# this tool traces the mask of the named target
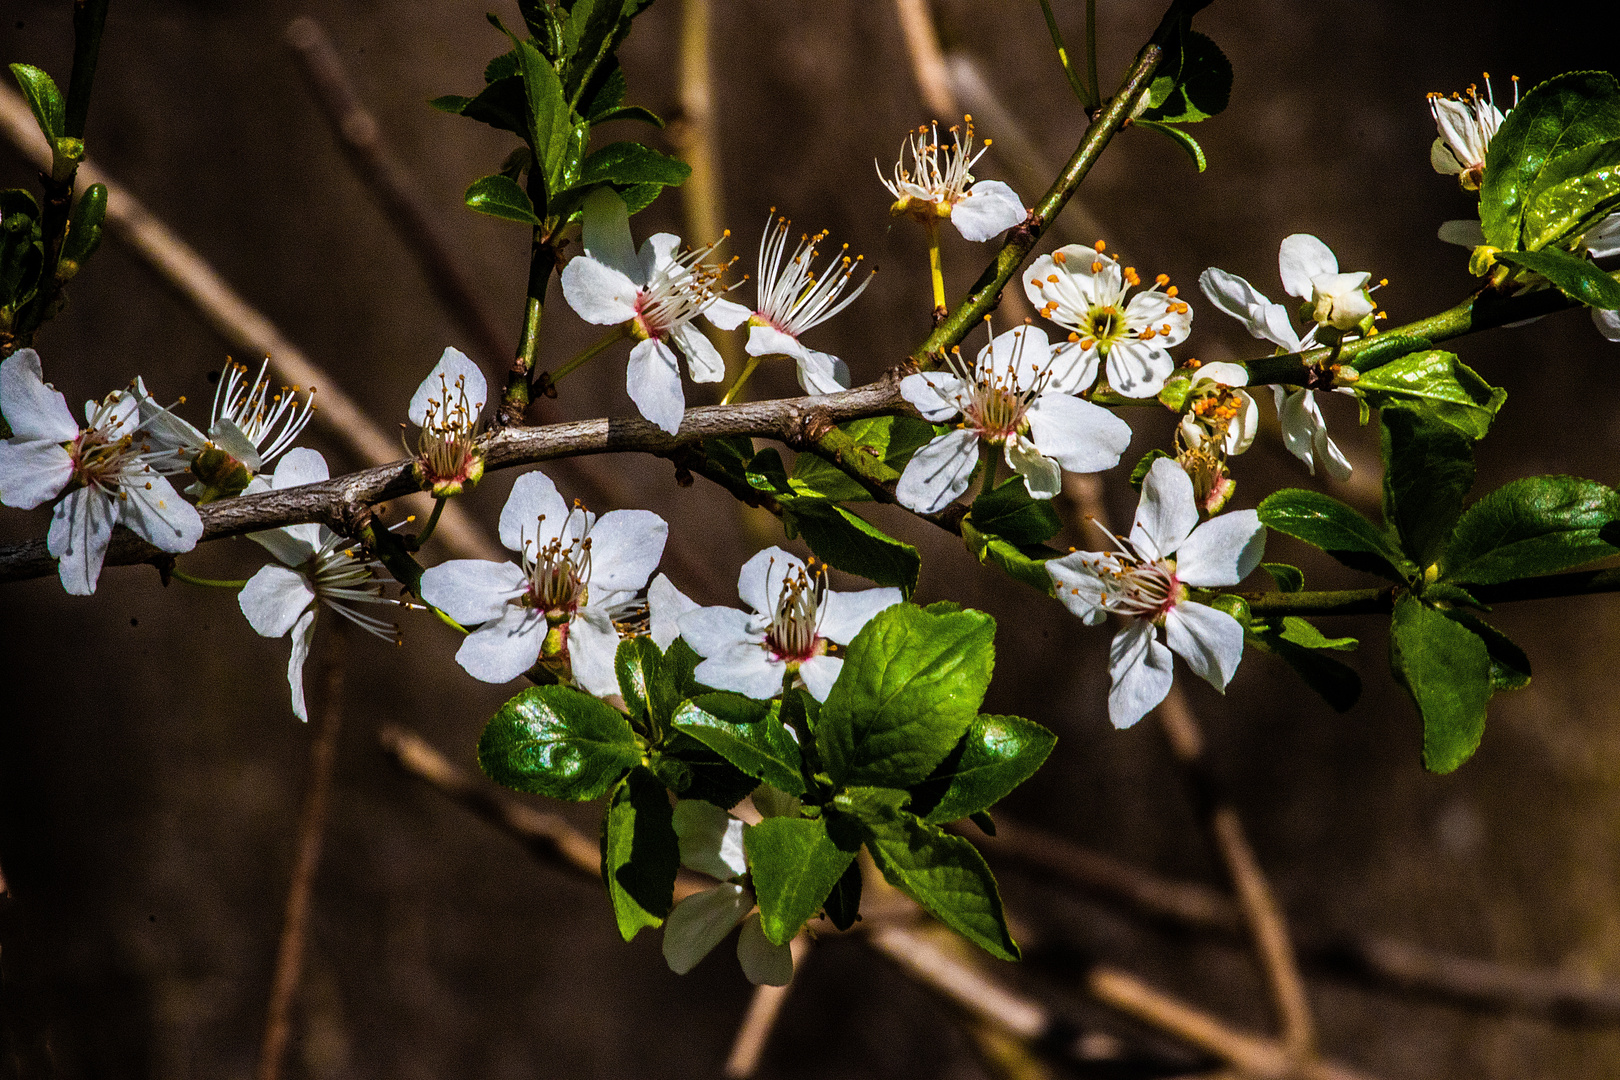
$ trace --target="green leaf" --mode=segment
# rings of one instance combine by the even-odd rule
[[[979,715],[950,754],[923,783],[912,789],[912,810],[930,824],[941,824],[972,816],[991,807],[1035,773],[1049,755],[1057,737],[1041,725],[1016,716]]]
[[[65,100],[50,75],[41,69],[23,63],[12,63],[10,68],[46,140],[53,144],[65,135]]]
[[[694,677],[695,669],[703,660],[682,638],[676,638],[653,669],[653,677],[648,690],[648,703],[651,716],[660,725],[668,725],[683,700],[698,693],[700,689]]]
[[[1289,593],[1302,591],[1304,587],[1304,580],[1303,573],[1297,568],[1287,564],[1273,563],[1261,563],[1261,568],[1271,576],[1279,591]]]
[[[1381,446],[1385,469],[1383,484],[1383,514],[1386,523],[1395,529],[1405,552],[1419,567],[1427,567],[1438,558],[1462,512],[1464,498],[1475,480],[1471,439],[1448,424],[1405,406],[1381,409]]]
[[[557,685],[527,688],[505,703],[486,726],[477,748],[480,766],[493,781],[515,790],[566,800],[584,801],[603,796],[642,756],[626,716],[589,694]]]
[[[1391,668],[1395,677],[1407,690],[1422,715],[1424,731],[1424,764],[1431,771],[1447,774],[1472,756],[1482,737],[1488,700],[1492,692],[1491,666],[1485,642],[1447,613],[1436,610],[1409,594],[1396,601],[1390,639]]]
[[[18,310],[35,295],[43,263],[43,249],[38,206],[30,193],[20,189],[0,190],[0,316]]]
[[[88,186],[73,207],[68,230],[60,255],[63,264],[72,263],[75,270],[97,250],[101,241],[107,206],[108,190],[105,184],[97,183]]]
[[[769,818],[745,830],[744,845],[761,916],[761,927],[767,939],[778,945],[787,944],[823,906],[854,860],[861,840],[852,829],[840,830],[849,834],[840,845],[830,833],[828,819]]]
[[[1489,244],[1510,251],[1522,249],[1521,228],[1527,198],[1551,160],[1585,145],[1620,138],[1620,85],[1606,72],[1571,72],[1552,78],[1529,91],[1509,113],[1490,143],[1480,197],[1481,223]]]
[[[997,486],[992,492],[979,495],[973,503],[968,516],[979,531],[997,536],[1015,545],[1041,544],[1062,530],[1062,522],[1051,501],[1032,498],[1022,478],[1016,476]]]
[[[1007,930],[999,892],[987,864],[971,842],[924,823],[917,816],[901,809],[906,793],[885,788],[854,788],[837,796],[836,807],[857,819],[874,861],[888,882],[912,898],[945,924],[999,959],[1018,960],[1020,951]]]
[[[596,80],[596,84],[580,113],[593,125],[603,122],[603,119],[620,107],[627,92],[627,80],[615,57],[611,64],[611,69]]]
[[[949,753],[975,718],[989,683],[994,662],[994,620],[983,612],[966,610],[950,614],[930,614],[908,604],[897,604],[879,613],[856,636],[846,652],[845,663],[822,708],[816,739],[825,765],[835,784],[867,784],[902,787],[922,781]]]
[[[527,103],[528,141],[534,151],[544,185],[535,210],[544,217],[551,197],[572,185],[564,181],[572,163],[569,158],[583,148],[583,141],[576,129],[579,123],[563,94],[563,87],[553,66],[531,43],[514,38]]]
[[[1560,241],[1582,234],[1609,214],[1620,202],[1620,138],[1589,144],[1559,156],[1548,163],[1526,198],[1526,211],[1523,224],[1523,249],[1530,252],[1555,244],[1568,247]]]
[[[840,506],[818,498],[793,500],[783,503],[784,517],[802,537],[813,553],[834,568],[864,577],[879,585],[897,587],[907,597],[915,587],[920,575],[920,555],[914,546],[889,536],[854,513]]]
[[[1530,662],[1521,649],[1498,630],[1473,613],[1454,609],[1445,612],[1446,615],[1478,636],[1484,642],[1490,661],[1492,691],[1506,691],[1520,689],[1529,684],[1532,676]]]
[[[911,416],[883,416],[847,422],[823,436],[819,444],[822,452],[841,456],[847,462],[862,461],[861,473],[881,482],[897,482],[905,466],[914,452],[935,437],[934,426]]]
[[[1483,438],[1506,398],[1506,391],[1492,387],[1451,353],[1435,350],[1410,354],[1360,375],[1354,387],[1363,398],[1380,407],[1390,404],[1408,404],[1444,421],[1475,440]]]
[[[1233,78],[1233,71],[1230,62],[1212,40],[1197,31],[1183,30],[1179,62],[1170,87],[1164,87],[1164,73],[1155,79],[1149,100],[1151,105],[1138,120],[1180,123],[1198,122],[1220,113],[1228,104]]]
[[[633,3],[629,12],[625,11],[625,0],[577,0],[571,7],[572,26],[575,39],[574,58],[568,67],[568,89],[571,101],[580,99],[596,80],[599,68],[611,61],[613,52],[629,29],[629,21],[640,9]]]
[[[739,769],[723,756],[699,740],[682,731],[674,730],[666,735],[662,748],[652,759],[655,771],[660,765],[674,774],[679,784],[665,783],[684,798],[702,800],[729,810],[758,786],[757,779]]]
[[[789,482],[793,490],[820,495],[829,500],[839,502],[871,501],[872,497],[866,487],[832,462],[814,451],[805,451],[797,455]]]
[[[1615,554],[1617,549],[1602,536],[1603,528],[1620,516],[1620,493],[1593,481],[1564,476],[1543,476],[1516,480],[1478,499],[1463,515],[1441,560],[1442,580],[1456,583],[1489,584],[1557,572]]]
[[[672,907],[674,882],[679,868],[679,842],[673,826],[673,809],[664,786],[644,768],[637,768],[615,789],[604,818],[602,837],[602,875],[621,935],[628,942],[643,928],[659,926]]]
[[[619,120],[633,120],[646,123],[656,128],[662,129],[666,127],[665,121],[646,107],[632,105],[617,108],[592,119],[592,124],[597,125]]]
[[[1384,576],[1403,583],[1417,577],[1419,570],[1381,530],[1344,503],[1323,494],[1301,489],[1285,489],[1267,497],[1258,508],[1260,521],[1267,526],[1320,548],[1348,566]]]
[[[1358,372],[1368,372],[1413,353],[1431,351],[1435,348],[1429,339],[1395,332],[1362,339],[1354,343],[1357,347],[1350,362]]]
[[[1168,138],[1186,153],[1201,174],[1207,167],[1207,159],[1200,145],[1192,136],[1178,128],[1153,120],[1138,119],[1133,122],[1136,127],[1158,133]]]
[[[1459,586],[1446,582],[1437,581],[1422,586],[1418,592],[1424,600],[1432,604],[1440,603],[1465,606],[1485,610],[1485,606],[1471,593]]]
[[[615,671],[621,694],[632,718],[645,718],[650,716],[652,688],[662,656],[657,646],[650,637],[632,637],[620,641],[615,657]]]
[[[428,105],[435,110],[455,115],[461,115],[473,98],[459,95],[443,95],[429,100]]]
[[[962,537],[967,548],[982,564],[994,566],[1009,576],[1047,595],[1053,595],[1054,585],[1044,563],[1062,553],[1044,545],[1015,545],[1006,540],[980,532],[971,520],[964,518],[962,522]]]
[[[1542,275],[1568,297],[1590,307],[1605,310],[1620,309],[1620,283],[1585,258],[1552,248],[1537,251],[1498,252],[1496,258],[1500,262]]]
[[[1359,699],[1362,687],[1360,674],[1341,662],[1285,637],[1286,628],[1275,621],[1248,626],[1245,642],[1263,651],[1276,655],[1290,665],[1304,682],[1337,712],[1347,712]],[[1335,641],[1353,641],[1353,639],[1323,639],[1332,648]],[[1305,637],[1303,633],[1296,631],[1294,637]]]
[[[839,931],[848,931],[858,919],[862,888],[861,865],[853,861],[841,877],[824,903],[824,909],[828,918]]]
[[[1146,453],[1133,468],[1129,479],[1132,489],[1140,493],[1147,474],[1155,461],[1161,458],[1167,458],[1171,456],[1162,450],[1155,448]]]
[[[1285,616],[1281,621],[1280,639],[1311,649],[1329,649],[1337,651],[1350,651],[1356,649],[1359,643],[1354,637],[1329,638],[1322,634],[1319,629],[1303,618],[1295,616]]]
[[[519,184],[505,175],[495,174],[476,179],[465,192],[464,201],[469,208],[486,215],[533,226],[541,224],[528,195]]]
[[[528,142],[531,137],[527,120],[527,103],[522,76],[515,72],[511,75],[490,83],[479,94],[467,101],[460,109],[461,115],[501,130],[509,131]]]
[[[594,152],[585,159],[581,171],[581,183],[609,182],[624,185],[649,183],[670,186],[679,186],[690,176],[691,167],[683,162],[635,142],[615,142]]]
[[[745,773],[763,780],[787,794],[798,796],[805,794],[800,750],[792,735],[787,731],[773,706],[730,693],[716,692],[701,695],[682,704],[673,714],[673,726],[712,749]]]

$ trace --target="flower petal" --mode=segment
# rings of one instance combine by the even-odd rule
[[[485,624],[466,637],[458,651],[455,658],[470,675],[485,682],[504,683],[521,675],[536,663],[549,626],[543,615],[533,610],[510,604],[497,620]]]
[[[660,573],[653,580],[648,590],[649,628],[651,637],[660,650],[667,650],[680,635],[679,619],[687,613],[698,609],[699,605],[676,588],[667,576]]]
[[[195,507],[181,498],[166,478],[154,472],[123,485],[124,498],[120,500],[120,522],[161,551],[177,553],[192,550],[203,536],[203,524]]]
[[[316,610],[312,608],[305,612],[292,629],[291,637],[292,645],[287,668],[287,676],[291,692],[291,707],[294,714],[300,721],[308,722],[308,716],[303,681],[303,669],[311,648],[313,639]]]
[[[705,318],[713,325],[722,330],[733,330],[740,326],[752,316],[753,312],[745,306],[721,297],[717,297],[701,310]]]
[[[1311,280],[1318,276],[1336,274],[1338,270],[1337,259],[1327,245],[1313,235],[1298,233],[1286,237],[1281,243],[1279,253],[1279,271],[1285,291],[1290,295],[1306,299],[1312,296]]]
[[[469,423],[477,418],[487,401],[487,382],[481,369],[463,353],[453,347],[447,347],[436,364],[414,393],[408,408],[408,420],[419,427],[426,424],[429,402],[437,402],[434,419],[441,424],[454,415],[453,403],[458,403],[464,394],[471,414],[467,419]]]
[[[920,412],[924,419],[937,423],[948,420],[959,413],[968,394],[965,382],[955,374],[937,371],[910,374],[901,380],[900,389],[902,396]]]
[[[655,275],[661,272],[672,272],[672,276],[690,272],[678,270],[675,264],[681,241],[679,237],[670,233],[657,233],[650,236],[642,245],[638,256],[643,275],[641,281],[650,283]]]
[[[526,581],[522,568],[514,564],[472,559],[456,559],[438,564],[425,570],[420,581],[420,598],[464,626],[476,626],[500,618],[508,603],[523,593]]]
[[[1130,535],[1130,542],[1145,560],[1168,557],[1177,551],[1198,523],[1198,515],[1191,478],[1173,458],[1161,458],[1154,461],[1142,485],[1140,502]]]
[[[1044,331],[1035,326],[1019,326],[995,336],[988,345],[981,349],[976,359],[975,374],[980,382],[1014,382],[1018,385],[1029,387],[1036,385],[1040,375],[1050,366],[1051,350],[1049,341]]]
[[[1114,467],[1130,444],[1132,433],[1130,426],[1110,410],[1079,398],[1048,391],[1036,399],[1025,414],[1030,427],[1029,439],[1042,454],[1053,459],[1070,472],[1083,473],[1097,472]]]
[[[761,648],[765,634],[756,628],[756,617],[730,607],[697,607],[676,617],[681,638],[700,656],[713,656],[743,645]]]
[[[255,632],[266,638],[278,638],[288,634],[316,599],[316,592],[305,576],[284,566],[266,565],[253,575],[237,595],[240,609]]]
[[[748,869],[744,852],[743,823],[719,807],[699,799],[682,799],[674,806],[673,827],[678,839],[681,863],[689,868],[723,881],[746,874]]]
[[[1184,601],[1174,606],[1166,615],[1165,625],[1169,648],[1181,657],[1195,673],[1223,692],[1242,657],[1244,638],[1243,628],[1232,616],[1215,608],[1192,601]]]
[[[851,384],[851,375],[847,364],[839,358],[827,353],[806,349],[803,356],[797,358],[797,380],[802,389],[813,396],[836,393],[849,388]]]
[[[1612,342],[1620,342],[1620,311],[1592,309],[1591,313],[1595,327],[1604,338]],[[3,478],[0,478],[0,486],[3,486]]]
[[[626,378],[627,391],[642,416],[669,434],[677,434],[684,414],[685,402],[675,353],[667,344],[655,339],[649,339],[638,343],[631,351]]]
[[[754,903],[753,895],[745,887],[732,883],[725,883],[684,897],[670,912],[664,929],[663,952],[670,969],[677,974],[686,974],[723,940]]]
[[[1041,453],[1031,441],[1014,434],[1008,437],[1004,445],[1004,456],[1009,467],[1024,480],[1027,491],[1032,498],[1045,500],[1054,498],[1062,490],[1062,471],[1057,462]]]
[[[640,288],[627,274],[588,255],[581,255],[569,261],[560,276],[564,297],[577,315],[585,321],[597,325],[616,325],[632,321],[636,316],[636,303]]]
[[[852,592],[828,592],[823,598],[819,612],[819,631],[820,635],[841,645],[848,645],[864,626],[881,611],[901,602],[903,596],[898,588],[885,587]]]
[[[676,326],[671,331],[671,338],[687,361],[688,373],[695,383],[712,383],[722,381],[725,374],[724,360],[712,342],[697,326],[687,322]]]
[[[974,242],[988,241],[1005,230],[1023,222],[1027,216],[1027,211],[1017,193],[1003,181],[985,180],[974,184],[965,197],[952,206],[950,219],[964,238]]]
[[[761,927],[759,914],[755,913],[746,918],[739,936],[737,950],[738,959],[746,978],[754,985],[786,986],[791,982],[794,970],[791,945],[774,945],[765,936]]]
[[[745,351],[751,356],[760,356],[783,355],[792,357],[797,360],[809,351],[796,337],[770,325],[757,323],[750,326]]]
[[[118,498],[93,487],[82,487],[71,492],[55,506],[47,537],[47,550],[58,559],[59,578],[66,592],[72,595],[90,595],[94,593],[118,512]]]
[[[1124,396],[1139,399],[1153,397],[1161,391],[1175,367],[1174,361],[1163,348],[1139,340],[1132,339],[1114,343],[1109,352],[1106,365],[1109,388]]]
[[[597,520],[591,532],[591,568],[589,587],[593,593],[603,590],[615,592],[638,591],[645,586],[661,560],[668,534],[668,524],[658,515],[645,509],[613,510]]]
[[[567,639],[571,673],[580,686],[598,698],[620,693],[614,663],[620,638],[607,611],[598,608],[588,607],[577,612],[569,622]]]
[[[1107,557],[1099,553],[1077,551],[1057,559],[1047,560],[1044,565],[1053,581],[1057,598],[1088,627],[1098,625],[1106,619],[1108,612],[1101,606],[1105,590],[1097,569],[1107,565]]]
[[[279,529],[250,533],[248,538],[259,544],[280,562],[288,566],[298,566],[309,560],[321,545],[320,534],[321,526],[314,524],[300,524]]]
[[[551,479],[538,469],[521,475],[514,484],[500,515],[498,530],[501,543],[511,551],[523,553],[525,543],[530,545],[529,555],[534,555],[534,549],[562,535],[564,524],[570,516],[569,508]]]
[[[1053,347],[1048,372],[1047,393],[1077,394],[1093,385],[1097,378],[1101,353],[1095,344],[1089,349],[1082,348],[1080,341],[1064,341]]]
[[[1240,510],[1216,516],[1196,527],[1176,552],[1176,575],[1183,583],[1196,587],[1234,586],[1248,576],[1259,564],[1264,552],[1266,532],[1255,510]]]
[[[0,503],[15,508],[32,509],[54,498],[72,479],[73,467],[70,455],[64,447],[53,441],[29,440],[19,437],[0,443]]]
[[[32,348],[23,348],[0,362],[0,411],[11,428],[13,436],[23,440],[65,443],[76,439],[80,430],[62,394],[44,382],[39,354]]]
[[[896,498],[903,506],[923,514],[938,512],[966,491],[978,461],[980,440],[972,429],[958,429],[936,437],[915,453],[907,464],[896,487]]]
[[[757,553],[746,562],[739,572],[738,587],[739,596],[751,610],[768,617],[774,614],[784,581],[791,575],[804,569],[804,564],[798,557],[774,545]]]
[[[1438,238],[1444,242],[1471,249],[1487,243],[1481,223],[1478,219],[1460,219],[1443,222],[1437,232]]]
[[[1112,683],[1108,699],[1110,720],[1117,729],[1129,728],[1165,699],[1173,682],[1172,653],[1164,644],[1158,641],[1152,624],[1141,620],[1134,620],[1116,634],[1111,644],[1109,666]]]
[[[844,662],[842,658],[826,655],[820,655],[801,662],[798,673],[808,692],[819,702],[825,702],[842,669]]]
[[[787,668],[785,662],[774,659],[762,644],[747,643],[737,645],[709,655],[694,671],[694,677],[700,683],[718,690],[729,690],[757,700],[769,700],[781,692]],[[683,637],[687,622],[699,615],[701,610],[682,619]]]
[[[590,192],[582,203],[582,245],[587,256],[602,266],[616,271],[637,285],[647,280],[642,274],[642,264],[636,252],[630,228],[628,209],[622,197],[606,186]]]
[[[1287,310],[1283,305],[1272,302],[1244,279],[1212,266],[1199,277],[1200,289],[1217,309],[1243,323],[1250,334],[1257,339],[1268,340],[1290,352],[1298,351],[1302,344],[1291,324]]]

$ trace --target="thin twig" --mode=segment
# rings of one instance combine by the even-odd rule
[[[1316,1053],[1315,1024],[1284,915],[1248,841],[1234,807],[1219,794],[1204,756],[1204,736],[1179,687],[1174,685],[1156,712],[1193,786],[1197,809],[1218,853],[1251,934],[1283,1032],[1283,1042],[1290,1054],[1307,1061]]]
[[[256,1074],[257,1080],[278,1080],[291,1029],[291,1013],[301,979],[314,880],[318,869],[328,811],[335,758],[342,717],[343,667],[341,647],[333,647],[325,687],[325,698],[311,752],[308,790],[298,819],[296,852],[276,960],[261,1051]]]
[[[724,1067],[724,1076],[733,1080],[745,1080],[757,1071],[765,1048],[793,984],[783,986],[759,985],[755,990]],[[801,933],[792,940],[790,946],[795,974],[800,970],[811,947],[811,940],[807,934]]]
[[[311,16],[299,16],[288,25],[285,35],[322,110],[348,159],[366,187],[378,201],[395,232],[411,254],[446,311],[475,342],[475,350],[488,363],[506,364],[513,346],[486,307],[439,220],[424,197],[418,184],[389,146],[374,115],[365,106],[323,26]]]
[[[914,76],[925,105],[937,119],[950,123],[960,116],[956,99],[948,74],[929,0],[895,0],[897,10]]]

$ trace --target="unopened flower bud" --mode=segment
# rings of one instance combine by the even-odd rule
[[[253,477],[242,461],[210,443],[192,461],[190,470],[199,485],[194,490],[198,503],[205,503],[242,494]]]
[[[1322,275],[1311,280],[1313,290],[1311,318],[1319,324],[1344,332],[1356,329],[1376,308],[1366,285],[1371,275],[1364,272]]]

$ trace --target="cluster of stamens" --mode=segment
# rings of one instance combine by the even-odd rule
[[[681,253],[670,263],[657,270],[638,294],[636,302],[636,333],[645,339],[662,339],[677,327],[695,317],[717,297],[742,283],[722,287],[721,281],[726,271],[737,261],[735,257],[723,263],[706,263],[702,261],[730,236],[728,229],[720,239],[708,245]]]
[[[958,347],[953,347],[947,359],[948,366],[968,387],[969,400],[962,407],[964,425],[976,431],[982,439],[993,444],[1003,444],[1009,437],[1022,433],[1026,426],[1026,413],[1044,391],[1049,380],[1049,371],[1033,372],[1028,385],[1023,384],[1019,376],[1024,350],[1023,331],[1015,331],[1016,342],[1013,362],[1003,371],[996,371],[990,363],[976,368],[967,364]]]
[[[783,266],[790,223],[786,218],[778,217],[773,228],[769,221],[761,243],[759,257],[759,316],[780,331],[795,337],[838,314],[861,294],[870,282],[875,269],[848,295],[840,298],[856,273],[865,256],[847,257],[848,244],[844,244],[819,278],[813,265],[819,244],[829,235],[824,231],[814,235],[802,234],[799,244]]]
[[[827,576],[824,566],[818,566],[813,558],[808,567],[795,567],[784,578],[771,624],[767,632],[766,645],[776,659],[791,662],[801,662],[819,653],[824,645],[819,632],[821,605],[827,591]]]
[[[124,392],[114,391],[105,397],[89,419],[89,424],[68,447],[75,482],[110,493],[116,491],[123,498],[129,497],[121,488],[132,481],[132,473],[157,473],[151,463],[166,456],[161,452],[153,453],[149,444],[135,444],[145,425],[130,426],[128,421],[135,415],[123,405]]]
[[[524,539],[522,557],[528,587],[520,603],[549,615],[567,616],[588,603],[588,590],[591,573],[591,539],[589,535],[589,517],[578,501],[558,534],[542,546]],[[583,523],[579,537],[570,538],[573,531],[570,526],[576,512]],[[546,515],[540,515],[536,525],[543,524]]]
[[[212,411],[212,423],[225,418],[233,422],[250,442],[259,448],[261,467],[291,447],[311,418],[316,406],[313,385],[301,399],[299,386],[272,388],[267,357],[256,376],[249,380],[247,366],[232,362],[228,364],[217,388]]]
[[[315,553],[309,564],[309,575],[317,596],[330,608],[366,631],[382,639],[399,644],[401,639],[398,624],[354,609],[348,603],[395,604],[399,602],[383,596],[382,564],[366,555],[350,540],[332,533]]]
[[[1131,548],[1129,541],[1104,530],[1117,552],[1101,554],[1092,566],[1092,570],[1105,586],[1099,606],[1110,612],[1151,621],[1162,619],[1183,597],[1185,590],[1176,576],[1174,560],[1165,559],[1144,560]]]
[[[1485,170],[1485,156],[1488,145],[1503,121],[1504,115],[1495,105],[1489,74],[1484,72],[1485,93],[1481,94],[1473,83],[1462,93],[1453,93],[1449,96],[1432,92],[1428,94],[1431,112],[1449,149],[1462,167],[1458,181],[1465,190],[1479,190]],[[1447,101],[1459,104],[1467,113],[1467,124],[1460,133],[1463,145],[1457,145],[1455,140],[1446,135],[1446,126],[1442,120],[1440,103]],[[1519,77],[1515,75],[1511,77],[1514,89],[1513,107],[1517,106],[1519,98]]]
[[[891,180],[879,171],[879,178],[898,200],[892,211],[898,214],[907,212],[913,200],[933,205],[922,207],[927,212],[948,214],[950,206],[961,200],[974,179],[970,169],[993,142],[987,138],[975,154],[973,146],[973,126],[971,114],[964,117],[965,129],[955,124],[947,130],[952,140],[947,145],[938,138],[937,124],[922,125],[906,137]],[[911,169],[906,166],[908,154],[911,160]]]
[[[479,416],[484,402],[470,402],[467,395],[465,375],[457,375],[453,390],[442,372],[440,394],[428,400],[425,419],[419,434],[415,457],[424,483],[433,487],[437,495],[441,488],[455,487],[450,494],[459,493],[463,484],[476,483],[483,471],[482,459],[474,450],[480,425]]]

